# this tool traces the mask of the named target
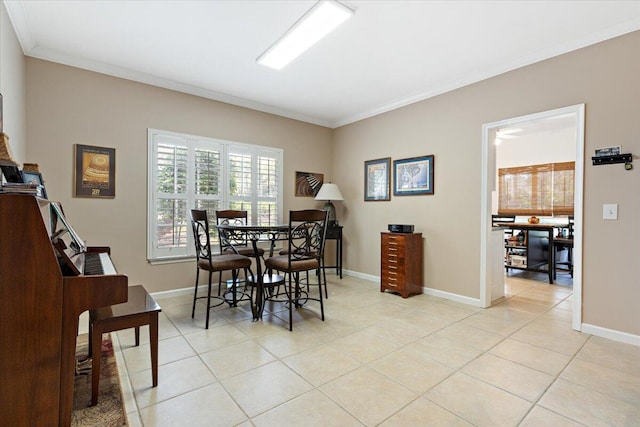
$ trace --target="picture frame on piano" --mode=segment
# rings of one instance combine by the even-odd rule
[[[22,176],[23,182],[29,184],[35,184],[39,186],[40,192],[39,196],[44,199],[48,199],[41,173],[35,172],[26,171],[22,170]]]
[[[77,144],[74,145],[75,168],[74,169],[74,197],[102,198],[115,198],[115,166],[116,162],[115,153],[115,148],[100,147]]]

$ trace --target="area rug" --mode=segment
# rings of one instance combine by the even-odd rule
[[[82,334],[77,337],[76,356],[78,363],[78,367],[74,382],[74,396],[71,426],[78,427],[98,426],[103,427],[115,427],[128,426],[127,421],[114,351],[110,335],[106,335],[102,342],[99,391],[98,404],[94,407],[89,406],[91,399],[91,360],[86,358],[88,351],[88,334]]]

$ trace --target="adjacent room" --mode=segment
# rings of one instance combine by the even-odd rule
[[[14,426],[320,425],[633,426],[640,420],[640,292],[637,276],[640,206],[637,160],[640,149],[640,1],[631,1],[276,1],[0,1],[0,298],[0,420]],[[323,18],[335,18],[320,35]]]

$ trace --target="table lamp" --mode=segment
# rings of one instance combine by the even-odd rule
[[[325,200],[326,202],[324,206],[323,205],[323,210],[328,211],[328,220],[329,225],[333,225],[337,223],[336,219],[335,208],[331,201],[340,200],[338,201],[344,200],[339,188],[336,184],[330,183],[324,183],[316,195],[315,200]]]

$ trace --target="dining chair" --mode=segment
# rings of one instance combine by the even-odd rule
[[[224,238],[223,236],[219,236],[221,253],[235,253],[255,258],[259,257],[264,258],[264,249],[259,247],[254,250],[253,245],[249,244],[246,233],[243,233],[229,238]],[[248,212],[244,210],[215,210],[217,225],[248,225]]]
[[[566,249],[567,251],[567,261],[555,262],[554,277],[555,278],[558,265],[567,266],[567,270],[569,271],[571,277],[573,277],[573,256],[574,234],[574,216],[570,215],[568,218],[567,230],[568,229],[567,237],[558,237],[554,238],[555,259],[558,259],[558,254]]]
[[[324,285],[326,293],[326,277],[323,266],[323,255],[327,224],[327,211],[321,210],[300,210],[289,212],[289,233],[286,254],[273,256],[266,259],[265,264],[268,269],[279,271],[288,276],[288,285],[285,294],[289,317],[289,331],[293,330],[293,308],[300,308],[310,300],[320,302],[321,320],[325,321],[322,286]],[[316,271],[317,284],[308,279],[300,280],[300,272]],[[265,295],[265,300],[282,301],[278,293]],[[318,291],[318,297],[312,297],[310,288],[317,285]]]
[[[234,253],[224,253],[217,255],[213,255],[211,247],[211,240],[209,232],[209,223],[206,210],[201,210],[193,209],[191,212],[191,219],[197,257],[195,286],[192,313],[192,319],[195,315],[195,308],[197,299],[207,299],[207,309],[205,326],[207,330],[209,326],[210,312],[211,307],[212,276],[214,272],[219,272],[218,289],[218,296],[212,297],[220,300],[214,307],[227,303],[231,306],[237,306],[237,285],[240,270],[244,270],[245,278],[251,273],[251,258],[246,256]],[[220,292],[222,285],[222,272],[230,271],[232,275],[231,300],[226,297],[226,291],[221,297]],[[208,287],[207,296],[198,297],[199,275],[201,270],[208,271]]]

